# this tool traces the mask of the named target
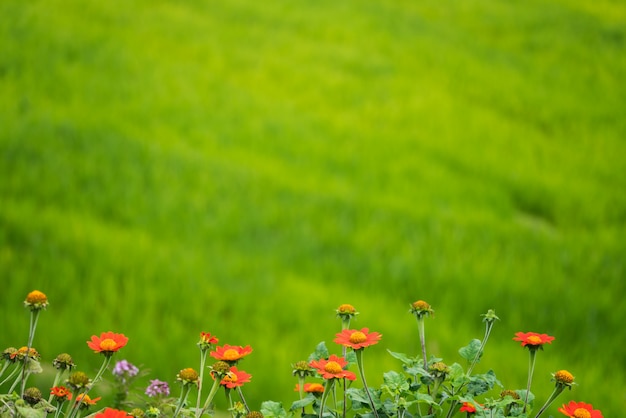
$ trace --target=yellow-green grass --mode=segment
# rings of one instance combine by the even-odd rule
[[[418,354],[416,321],[408,314],[409,304],[420,297],[433,304],[437,315],[428,321],[429,353],[460,362],[456,349],[483,334],[479,315],[492,307],[501,318],[479,369],[493,368],[507,387],[524,388],[528,354],[511,340],[516,331],[546,332],[558,338],[538,358],[534,389],[540,403],[551,393],[550,373],[566,367],[580,384],[561,398],[592,402],[608,416],[617,416],[626,396],[618,371],[626,365],[623,342],[626,213],[625,104],[625,7],[616,2],[532,1],[522,5],[482,1],[254,3],[155,2],[95,3],[49,1],[3,1],[0,29],[0,277],[1,346],[25,345],[28,317],[20,302],[33,287],[48,293],[52,305],[41,317],[35,343],[48,361],[63,350],[73,354],[82,370],[95,372],[100,364],[84,343],[92,335],[108,330],[125,333],[131,340],[119,355],[153,370],[151,376],[172,382],[180,368],[197,367],[199,331],[215,333],[223,343],[251,345],[255,352],[240,365],[254,376],[244,391],[253,407],[268,398],[289,403],[296,398],[290,364],[306,358],[320,340],[331,344],[339,325],[333,310],[341,303],[353,303],[361,313],[355,325],[383,333],[383,342],[367,351],[365,361],[370,385],[380,384],[382,372],[399,365],[385,350]]]

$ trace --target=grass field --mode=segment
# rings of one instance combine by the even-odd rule
[[[616,1],[407,1],[225,2],[183,1],[84,2],[75,0],[0,1],[0,163],[0,348],[25,345],[29,318],[21,303],[31,289],[43,290],[51,303],[40,319],[35,345],[50,362],[61,351],[71,352],[81,370],[95,373],[101,362],[84,344],[91,335],[112,329],[131,337],[121,356],[151,369],[151,377],[173,382],[180,368],[197,367],[199,331],[215,333],[222,343],[253,346],[254,352],[240,366],[254,376],[244,391],[253,408],[269,398],[289,405],[296,397],[290,364],[307,357],[323,339],[330,345],[340,325],[333,312],[340,303],[351,303],[361,312],[355,325],[383,333],[383,340],[366,354],[369,386],[381,384],[382,372],[400,366],[385,350],[417,354],[419,346],[415,321],[408,312],[410,303],[420,298],[431,302],[437,315],[427,321],[428,350],[450,363],[461,361],[456,349],[483,334],[479,315],[493,307],[500,318],[479,369],[493,368],[507,388],[525,387],[528,355],[511,339],[516,331],[545,332],[557,338],[539,357],[532,390],[542,403],[551,391],[550,373],[565,367],[577,377],[578,386],[558,399],[592,402],[606,417],[619,416],[626,399],[623,376],[615,372],[626,369],[623,295],[626,263],[626,5]]]

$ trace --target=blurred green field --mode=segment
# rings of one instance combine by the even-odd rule
[[[408,312],[410,303],[421,298],[432,303],[437,315],[427,321],[428,351],[450,363],[462,361],[456,350],[484,332],[479,315],[493,307],[500,318],[478,372],[493,368],[506,388],[525,387],[528,356],[512,338],[517,331],[545,332],[557,338],[537,359],[533,389],[541,404],[551,392],[550,372],[566,368],[577,377],[578,386],[563,395],[550,410],[571,399],[593,403],[606,417],[619,416],[626,400],[623,374],[626,367],[623,294],[626,264],[626,5],[618,1],[534,0],[521,3],[477,0],[262,2],[149,1],[87,2],[72,0],[0,1],[0,342],[0,348],[26,345],[29,317],[21,302],[32,288],[46,292],[51,306],[41,316],[34,344],[48,361],[64,350],[72,354],[80,370],[95,373],[101,362],[84,344],[91,335],[110,330],[124,333],[131,339],[119,357],[151,369],[151,377],[173,382],[179,369],[198,366],[197,341],[201,330],[217,335],[222,343],[253,346],[254,351],[240,366],[254,376],[243,392],[253,409],[269,398],[289,405],[296,397],[290,364],[307,357],[321,340],[330,346],[341,325],[334,312],[340,303],[352,303],[360,313],[354,325],[383,333],[383,340],[365,354],[369,385],[378,386],[385,371],[400,366],[385,350],[418,354],[416,321]]]

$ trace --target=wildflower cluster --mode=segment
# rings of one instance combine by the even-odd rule
[[[232,418],[291,418],[299,415],[304,418],[389,417],[405,418],[420,417],[451,417],[458,414],[468,417],[529,418],[542,416],[566,388],[570,391],[576,383],[573,375],[568,370],[559,370],[553,373],[554,388],[541,407],[535,408],[535,396],[531,391],[537,354],[556,339],[544,333],[518,332],[512,339],[528,352],[528,377],[525,388],[513,389],[505,388],[492,370],[479,374],[474,374],[474,368],[481,359],[495,323],[499,319],[491,309],[483,316],[485,331],[482,339],[474,339],[458,351],[466,366],[456,363],[448,364],[426,351],[426,318],[434,317],[434,310],[429,303],[419,300],[412,304],[409,312],[416,317],[420,349],[417,357],[386,350],[399,364],[399,369],[385,373],[381,387],[370,387],[366,381],[364,351],[374,349],[382,340],[382,334],[366,328],[351,328],[351,322],[358,313],[351,304],[343,304],[335,311],[342,324],[333,341],[338,349],[334,353],[322,341],[309,356],[292,364],[292,374],[297,380],[294,390],[299,395],[287,410],[278,402],[264,401],[258,410],[251,410],[244,396],[243,387],[252,382],[252,376],[241,368],[241,362],[254,352],[250,346],[219,344],[219,338],[207,332],[199,332],[199,368],[183,367],[172,379],[178,385],[177,396],[171,396],[174,391],[166,380],[151,379],[146,387],[136,391],[136,379],[148,372],[121,358],[111,367],[112,358],[128,344],[129,338],[123,334],[110,331],[94,335],[87,341],[87,348],[102,356],[102,364],[93,378],[78,369],[70,354],[60,353],[51,363],[56,372],[53,385],[45,390],[28,385],[29,376],[42,372],[40,353],[32,346],[39,313],[49,305],[45,293],[35,290],[27,295],[24,305],[30,312],[29,336],[26,346],[6,348],[0,355],[0,388],[9,388],[0,395],[0,417],[34,417],[75,418],[85,416],[97,418],[141,417],[196,418],[216,415],[214,399],[221,388],[228,403],[228,411]],[[571,418],[603,418],[602,413],[588,403],[572,400],[558,408],[558,412]],[[112,405],[98,405],[103,399],[92,392],[104,378],[112,380],[115,394]],[[209,357],[215,361],[207,366]]]

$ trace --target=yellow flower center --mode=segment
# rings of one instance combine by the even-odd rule
[[[563,383],[570,384],[574,381],[574,377],[572,374],[565,370],[561,370],[556,372],[554,376],[557,381]]]
[[[31,304],[38,304],[36,303],[42,304],[47,302],[47,297],[43,292],[36,290],[34,290],[27,295],[26,301]]]
[[[591,415],[589,411],[583,408],[577,408],[574,412],[573,418],[591,418]]]
[[[414,307],[413,308],[420,310],[426,310],[430,309],[430,305],[426,302],[422,300],[415,301],[412,306]]]
[[[224,378],[223,379],[224,381],[231,382],[237,382],[238,379],[236,374],[232,372],[228,372]]]
[[[240,358],[240,355],[238,351],[234,349],[228,349],[224,351],[223,355],[223,359],[228,360],[236,360]]]
[[[361,343],[367,340],[366,336],[363,332],[359,331],[355,331],[350,335],[349,340],[351,343],[356,344]]]
[[[112,339],[107,339],[109,338],[102,340],[100,343],[100,349],[103,351],[114,351],[117,347],[117,343]]]
[[[527,342],[532,345],[538,345],[542,343],[542,339],[538,336],[532,335],[527,338]]]
[[[340,373],[342,371],[342,367],[336,362],[334,361],[330,361],[325,365],[324,370],[329,373],[336,374]]]
[[[339,306],[338,311],[341,313],[353,313],[356,311],[354,307],[352,305],[348,304],[343,304]]]

